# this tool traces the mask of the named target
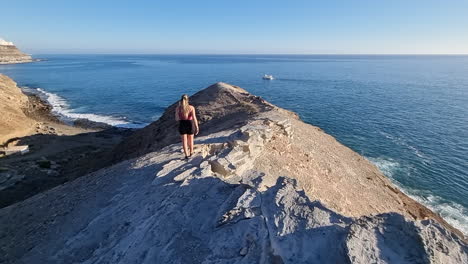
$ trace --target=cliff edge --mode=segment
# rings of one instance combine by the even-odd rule
[[[0,262],[25,263],[468,263],[468,247],[462,235],[429,210],[402,194],[369,162],[316,127],[301,122],[295,114],[277,107],[235,86],[223,83],[218,83],[190,97],[198,109],[202,133],[196,139],[195,155],[188,161],[184,160],[177,138],[172,105],[159,120],[134,134],[115,149],[120,151],[115,158],[123,161],[115,165],[90,174],[0,210]]]

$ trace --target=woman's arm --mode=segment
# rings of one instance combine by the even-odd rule
[[[196,116],[195,107],[192,106],[193,124],[194,122],[195,128],[195,134],[196,136],[199,132],[199,128],[198,121]]]
[[[175,112],[175,120],[178,121],[179,121],[179,106],[177,106]]]

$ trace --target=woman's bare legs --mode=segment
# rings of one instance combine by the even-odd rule
[[[194,136],[193,134],[189,134],[187,135],[188,139],[188,146],[190,150],[190,157],[194,152]]]
[[[183,134],[182,136],[181,134],[182,143],[184,152],[186,157],[190,156],[189,155],[189,151],[187,141],[187,134]]]

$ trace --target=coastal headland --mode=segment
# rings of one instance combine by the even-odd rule
[[[8,42],[0,38],[0,64],[8,64],[23,63],[32,62],[34,61],[31,56],[20,51],[12,42]]]
[[[106,161],[92,168],[92,172],[0,209],[0,262],[23,263],[242,263],[468,263],[468,248],[464,235],[444,221],[441,217],[401,192],[370,162],[317,127],[302,122],[296,114],[271,104],[239,87],[224,83],[217,83],[191,96],[191,102],[197,109],[201,133],[196,139],[195,154],[189,161],[183,160],[174,114],[176,103],[170,106],[160,118],[146,127],[119,138],[103,152],[86,154],[93,159]],[[26,138],[34,121],[20,110],[10,120],[23,117],[24,128],[12,126],[3,141],[15,134]],[[38,148],[20,157],[26,158],[42,150]],[[28,105],[24,98],[13,105]],[[68,137],[61,132],[53,137]],[[86,131],[74,131],[79,135]],[[96,147],[103,142],[95,141]]]

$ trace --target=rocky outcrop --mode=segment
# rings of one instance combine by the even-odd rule
[[[4,41],[5,40],[0,39],[0,64],[7,64],[22,63],[31,62],[33,61],[31,56],[20,51],[13,43]]]
[[[197,93],[190,97],[190,102],[197,108],[197,114],[200,124],[200,135],[205,135],[244,125],[255,114],[276,108],[261,98],[250,94],[242,88],[219,82]],[[149,152],[158,150],[170,144],[177,143],[180,139],[177,133],[177,123],[174,119],[174,112],[178,103],[174,103],[169,107],[159,119],[151,124],[135,133],[116,148],[114,152],[114,160],[119,161],[140,156]],[[289,112],[293,116],[297,116],[293,113]]]
[[[428,213],[423,220],[417,212],[407,213],[411,209],[402,204],[411,202],[398,195],[389,182],[374,174],[374,167],[365,160],[343,161],[322,170],[322,155],[330,164],[352,152],[312,126],[299,126],[299,120],[292,114],[256,98],[256,110],[245,116],[246,120],[223,125],[221,120],[228,121],[229,114],[241,111],[241,103],[235,100],[233,106],[226,104],[218,109],[218,117],[204,119],[204,126],[212,131],[197,138],[196,154],[188,161],[183,160],[179,143],[163,146],[162,140],[155,143],[158,150],[124,161],[0,210],[0,262],[23,263],[468,263],[468,246],[451,228]],[[205,97],[216,103],[216,92],[228,98],[255,99],[242,89],[224,84],[216,84]],[[299,177],[305,156],[299,145],[305,145],[310,163],[319,169],[310,171],[309,177]],[[302,138],[302,134],[321,140],[320,144],[334,151],[329,153]],[[354,200],[359,206],[346,210],[329,201],[332,197],[352,205]],[[361,188],[361,193],[355,194],[346,181],[349,176]],[[329,181],[330,187],[314,182],[316,171]],[[135,146],[142,146],[144,150],[132,149],[129,153],[152,151],[140,140]],[[193,100],[208,115],[210,107]],[[275,159],[275,155],[283,156],[289,167]],[[290,163],[288,155],[296,155],[296,163]],[[210,121],[220,125],[221,129],[208,125]],[[327,188],[328,196],[317,188]],[[223,110],[229,113],[223,120]],[[160,139],[171,141],[160,134]],[[370,195],[378,189],[377,195]]]

